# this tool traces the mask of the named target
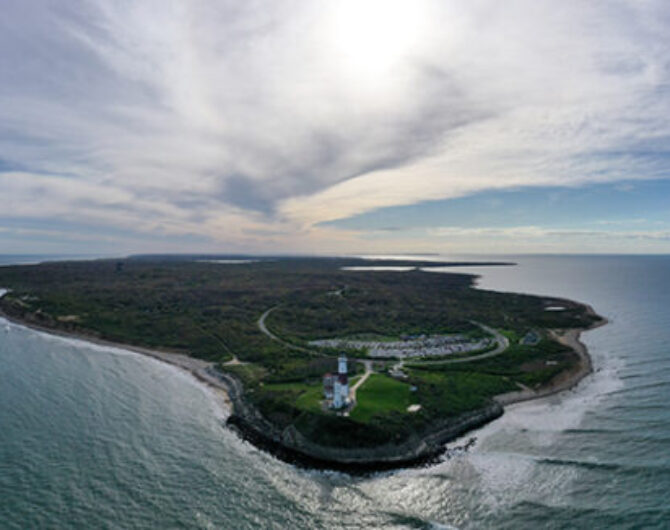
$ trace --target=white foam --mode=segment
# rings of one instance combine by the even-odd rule
[[[8,321],[2,318],[2,321],[7,322],[11,327],[28,331],[40,336],[43,339],[52,342],[57,342],[80,348],[85,348],[90,350],[124,356],[141,355],[138,353],[119,347],[91,342],[84,339],[60,335],[36,329],[14,322]]]
[[[554,453],[561,433],[580,426],[586,414],[596,409],[603,400],[622,387],[623,383],[618,374],[622,367],[620,360],[598,354],[595,347],[595,366],[600,367],[596,373],[588,377],[574,390],[546,399],[521,403],[508,407],[501,418],[468,435],[477,437],[478,441],[471,452],[460,454],[432,468],[412,472],[441,475],[447,473],[453,480],[477,489],[479,501],[488,510],[495,511],[522,500],[533,501],[537,500],[554,505],[563,505],[570,500],[565,494],[570,489],[565,485],[580,478],[579,470],[570,466],[554,466],[538,472],[539,460]]]
[[[516,422],[519,426],[529,430],[548,432],[559,432],[579,426],[587,412],[595,410],[600,403],[609,395],[623,387],[623,381],[619,375],[624,365],[623,359],[608,356],[600,355],[597,348],[590,346],[596,372],[584,379],[575,389],[544,400],[540,400],[512,407],[508,415],[508,421]]]
[[[220,390],[215,389],[202,382],[186,369],[154,357],[120,347],[92,342],[82,339],[53,334],[46,331],[38,330],[0,317],[0,324],[4,325],[5,330],[18,329],[37,335],[43,340],[69,345],[80,350],[126,357],[134,357],[161,367],[161,369],[169,371],[172,377],[177,377],[206,391],[208,395],[212,398],[213,412],[218,419],[226,419],[232,412]]]

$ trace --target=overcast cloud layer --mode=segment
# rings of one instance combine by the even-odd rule
[[[0,28],[0,188],[5,206],[0,237],[61,224],[63,241],[81,239],[93,225],[107,231],[120,249],[141,250],[139,241],[156,236],[184,237],[185,250],[256,251],[354,251],[373,245],[375,252],[386,248],[426,249],[434,237],[460,237],[449,226],[381,243],[374,235],[318,224],[385,207],[461,196],[486,190],[528,186],[567,186],[668,177],[670,128],[670,9],[665,1],[381,1],[174,1],[160,0],[70,1],[4,0]],[[557,236],[556,232],[520,226],[518,234]],[[483,229],[460,233],[471,241],[491,233]],[[640,232],[624,227],[623,238]]]

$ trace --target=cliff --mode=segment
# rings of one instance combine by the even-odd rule
[[[244,398],[243,387],[235,378],[227,374],[217,372],[217,376],[228,388],[233,410],[226,423],[235,429],[245,440],[287,462],[305,467],[337,470],[352,473],[362,473],[429,464],[436,461],[446,450],[445,444],[503,415],[503,407],[496,401],[484,408],[438,422],[427,432],[414,434],[401,443],[388,443],[384,445],[368,448],[341,448],[319,445],[306,438],[292,425],[284,429],[280,429],[268,421]]]

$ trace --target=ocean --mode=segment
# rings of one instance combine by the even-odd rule
[[[222,424],[229,412],[218,396],[181,370],[134,353],[52,336],[0,321],[0,528],[227,528],[396,528],[400,529],[565,528],[670,528],[670,256],[504,256],[518,266],[458,269],[481,274],[480,288],[560,296],[589,303],[611,322],[582,336],[594,360],[595,372],[573,390],[547,399],[509,407],[503,417],[468,436],[477,436],[477,444],[468,452],[458,452],[431,467],[357,477],[339,473],[302,470],[274,459],[239,439]]]

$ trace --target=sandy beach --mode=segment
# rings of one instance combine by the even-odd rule
[[[0,310],[0,317],[18,326],[28,328],[40,332],[70,340],[79,341],[100,346],[124,350],[139,354],[144,355],[184,370],[189,373],[215,393],[216,397],[227,409],[232,410],[232,403],[229,396],[229,388],[226,383],[211,373],[215,364],[180,353],[157,350],[104,340],[89,335],[67,332],[24,321],[13,317]],[[0,290],[0,298],[7,291]]]
[[[529,388],[496,396],[496,401],[502,405],[507,405],[555,395],[573,388],[593,371],[592,361],[587,348],[580,339],[582,333],[606,325],[609,321],[604,318],[586,329],[573,328],[564,330],[549,330],[550,335],[560,343],[573,349],[579,355],[579,363],[575,369],[561,374],[549,383],[535,390]],[[591,306],[586,305],[588,313],[595,316],[595,312]]]

